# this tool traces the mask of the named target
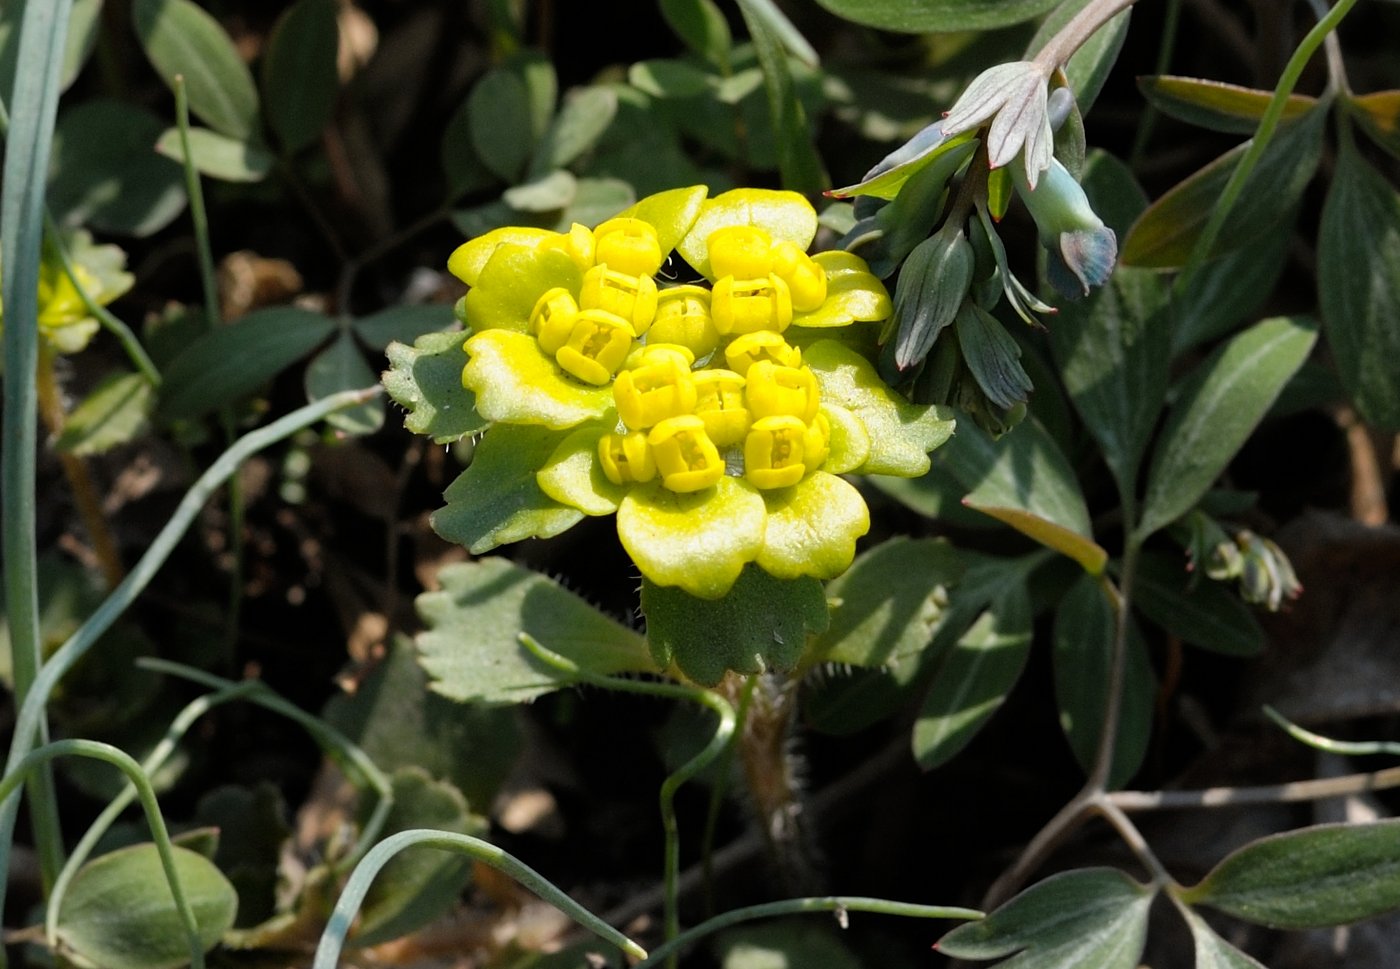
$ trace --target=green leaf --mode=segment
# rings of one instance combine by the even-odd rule
[[[1051,437],[1032,419],[1027,419],[995,441],[971,421],[963,421],[944,451],[949,469],[969,492],[963,504],[1003,521],[1038,542],[1072,558],[1093,575],[1102,571],[1108,555],[1092,538],[1087,507],[1069,463]]]
[[[268,123],[287,155],[294,154],[315,140],[333,114],[339,87],[337,60],[339,37],[334,0],[297,0],[279,18],[270,36],[262,67],[263,100]]]
[[[443,170],[447,177],[450,198],[455,199],[467,194],[483,190],[499,183],[498,177],[490,171],[478,155],[473,143],[472,124],[473,113],[471,100],[469,96],[462,101],[444,127],[440,151],[440,158]]]
[[[1020,362],[1021,348],[998,320],[971,300],[966,300],[958,309],[954,326],[964,363],[989,402],[1005,411],[1025,402],[1032,387],[1030,379]]]
[[[427,334],[419,337],[413,346],[392,342],[385,351],[391,367],[382,377],[385,388],[394,401],[407,410],[405,425],[408,430],[431,437],[438,444],[452,443],[468,435],[484,430],[489,424],[475,410],[475,394],[463,386],[461,376],[467,358],[461,347],[469,333],[459,331]]]
[[[1400,908],[1400,818],[1371,823],[1320,825],[1262,838],[1247,845],[1225,858],[1198,884],[1179,893],[1182,901],[1191,905],[1204,904],[1249,922],[1276,928],[1305,929],[1350,923]]]
[[[829,627],[814,641],[812,654],[821,661],[871,667],[894,665],[924,649],[943,616],[947,587],[957,583],[963,568],[953,547],[943,540],[895,537],[859,555],[845,573],[827,584],[826,596],[834,602]]]
[[[507,67],[500,67],[487,72],[472,89],[467,102],[468,120],[472,146],[483,164],[494,174],[512,184],[519,178],[534,146],[534,135],[521,121],[530,116],[531,104],[529,89],[519,73]]]
[[[1380,146],[1394,157],[1400,158],[1400,90],[1387,90],[1359,96],[1344,97],[1344,103],[1361,128]]]
[[[471,877],[472,859],[445,850],[417,848],[401,853],[389,861],[375,878],[364,899],[352,939],[356,946],[365,947],[393,940],[424,926],[455,905],[458,896]],[[385,836],[409,829],[428,828],[475,836],[485,833],[487,821],[471,814],[463,794],[448,782],[436,781],[420,768],[410,767],[395,771],[392,778],[393,804],[381,834]]]
[[[314,357],[306,369],[304,383],[308,401],[319,400],[342,391],[368,388],[374,386],[376,378],[350,332],[343,330],[333,342]],[[329,414],[326,419],[328,425],[347,434],[360,435],[373,433],[383,425],[385,418],[385,406],[382,398],[377,397],[351,407],[342,409]]]
[[[710,74],[687,61],[676,59],[656,59],[634,63],[628,70],[628,83],[651,96],[659,98],[673,97],[678,98],[689,97],[706,93],[710,88],[712,83]]]
[[[442,590],[420,594],[415,605],[426,629],[416,637],[421,664],[432,679],[434,691],[453,700],[501,704],[525,702],[568,685],[571,681],[558,671],[534,658],[519,642],[519,635],[525,632],[550,650],[595,673],[656,672],[645,642],[636,632],[608,617],[549,578],[495,557],[448,566],[438,572]]]
[[[1260,322],[1222,345],[1184,380],[1156,446],[1138,534],[1143,539],[1188,511],[1205,493],[1243,445],[1287,382],[1307,357],[1318,335],[1315,324],[1303,318],[1277,317]]]
[[[730,670],[745,674],[792,669],[804,652],[809,634],[820,634],[829,626],[828,606],[820,581],[806,577],[793,580],[778,580],[754,565],[748,565],[724,598],[703,600],[674,587],[659,586],[643,577],[641,599],[642,611],[646,617],[648,642],[656,664],[662,668],[674,663],[691,681],[713,687]]]
[[[1196,969],[1267,969],[1262,964],[1225,941],[1196,913],[1186,906],[1178,903],[1178,909],[1186,920],[1193,937]]]
[[[216,327],[192,342],[173,360],[165,372],[157,413],[164,419],[192,419],[251,394],[324,341],[334,330],[336,324],[321,314],[289,306],[259,310],[232,323]]]
[[[525,745],[520,721],[514,708],[458,703],[429,690],[428,675],[417,662],[411,639],[396,635],[382,661],[367,676],[359,680],[353,693],[334,696],[324,711],[324,719],[353,742],[381,769],[392,771],[413,765],[456,786],[472,805],[490,806]]]
[[[218,132],[239,140],[248,140],[257,133],[259,102],[252,75],[240,57],[231,39],[216,19],[191,0],[133,0],[132,13],[135,29],[144,51],[163,82],[173,89],[176,75],[184,76],[190,110]]]
[[[612,88],[601,86],[589,86],[570,92],[564,99],[560,109],[542,139],[532,161],[532,170],[540,174],[569,165],[595,146],[611,124],[618,111],[618,96]]]
[[[1217,256],[1257,241],[1290,216],[1315,172],[1320,155],[1326,110],[1319,107],[1277,131],[1246,182],[1210,255]],[[1185,264],[1236,166],[1251,142],[1246,142],[1197,171],[1154,202],[1132,227],[1120,247],[1120,262],[1125,265],[1159,269],[1177,268]]]
[[[1243,321],[1255,318],[1260,308],[1273,293],[1287,261],[1290,248],[1290,233],[1280,231],[1266,236],[1255,243],[1219,257],[1204,265],[1194,275],[1186,292],[1177,294],[1173,302],[1172,349],[1174,357],[1190,347],[1228,335]],[[1127,267],[1121,267],[1119,273],[1130,271]]]
[[[1248,88],[1213,80],[1166,75],[1140,76],[1136,82],[1141,93],[1152,106],[1163,113],[1192,125],[1231,134],[1252,134],[1257,128],[1273,96],[1273,91]],[[1297,120],[1317,105],[1317,98],[1292,93],[1285,101],[1282,117],[1284,121]]]
[[[944,32],[971,30],[985,30],[1017,23],[1033,18],[1055,6],[1058,0],[818,0],[819,4],[834,14],[856,23],[881,29],[909,33]]]
[[[227,136],[206,128],[192,127],[188,133],[190,152],[194,167],[204,175],[223,181],[246,183],[261,181],[271,170],[275,160],[271,153],[257,143]],[[155,146],[157,153],[176,162],[184,163],[183,143],[178,128],[169,128],[162,133]]]
[[[808,917],[735,928],[721,934],[715,940],[714,945],[722,969],[843,969],[861,969],[862,963],[846,946],[838,929],[833,926],[814,925]]]
[[[1098,581],[1083,574],[1058,605],[1053,632],[1055,687],[1061,725],[1078,762],[1088,771],[1094,765],[1103,729],[1116,624],[1115,613]],[[1151,733],[1155,682],[1144,644],[1134,624],[1129,626],[1127,641],[1127,666],[1114,746],[1113,762],[1108,781],[1110,787],[1120,787],[1134,775],[1145,756]]]
[[[227,785],[218,787],[200,797],[195,810],[195,819],[200,824],[211,826],[219,835],[217,848],[212,859],[227,876],[238,893],[239,904],[235,927],[249,927],[272,917],[275,911],[278,878],[277,867],[281,848],[292,832],[287,822],[287,807],[277,787],[268,781],[262,781],[253,787]]]
[[[713,0],[660,0],[660,10],[667,23],[690,49],[718,68],[728,67],[732,38],[728,23],[723,13]]]
[[[165,125],[153,113],[129,103],[97,97],[64,111],[55,129],[48,195],[49,205],[57,221],[68,226],[85,225],[98,230],[144,237],[165,228],[184,208],[186,201],[181,167],[152,150]]]
[[[1191,644],[1221,654],[1245,657],[1258,655],[1264,649],[1264,633],[1248,607],[1225,586],[1199,575],[1193,588],[1182,558],[1156,553],[1145,553],[1139,560],[1133,588],[1133,602],[1145,616],[1170,633]]]
[[[66,418],[62,432],[54,443],[57,450],[78,455],[99,454],[132,440],[145,430],[154,405],[155,389],[143,375],[134,373],[113,373],[102,379],[93,390]]]
[[[999,708],[1020,676],[1030,649],[1032,610],[1025,584],[1017,583],[1005,588],[943,658],[914,725],[912,740],[913,753],[921,768],[930,770],[946,762],[963,748]]]
[[[456,325],[456,320],[449,305],[438,303],[425,304],[403,304],[389,307],[371,315],[354,319],[352,326],[355,334],[363,343],[377,350],[385,350],[392,341],[412,345],[420,336],[443,331]],[[463,356],[458,362],[465,362]]]
[[[174,903],[155,844],[146,843],[114,851],[87,863],[77,874],[62,901],[57,919],[58,939],[78,957],[108,969],[175,969],[190,962],[189,943]],[[175,847],[173,853],[181,889],[195,916],[204,950],[208,951],[233,924],[238,900],[231,884],[209,860],[187,849]]]
[[[1155,892],[1114,869],[1090,868],[1059,873],[1032,886],[983,919],[957,927],[935,943],[935,950],[957,959],[998,959],[1021,951],[1021,955],[1005,964],[1009,969],[1137,969],[1146,936],[1148,914]]]
[[[1369,424],[1384,430],[1400,430],[1400,381],[1397,377],[1397,362],[1400,358],[1400,207],[1400,194],[1345,141],[1324,207],[1318,241],[1318,288],[1325,332],[1345,389]]]
[[[795,86],[792,70],[782,40],[772,27],[769,19],[759,8],[758,0],[738,0],[739,8],[754,45],[754,49],[763,73],[771,118],[772,134],[778,151],[778,166],[784,187],[799,192],[816,192],[829,184],[820,159],[812,142],[811,124]]]
[[[103,0],[73,0],[68,30],[65,40],[64,58],[60,79],[60,89],[66,91],[76,79],[95,49],[100,23]],[[7,91],[5,98],[6,105],[10,100]]]
[[[1127,33],[1132,8],[1122,10],[1092,34],[1071,57],[1063,69],[1075,98],[1076,108],[1081,115],[1089,112],[1117,59]],[[1028,59],[1036,54],[1092,0],[1070,0],[1057,6],[1043,21],[1025,51]]]
[[[502,196],[503,201],[517,211],[528,213],[542,213],[562,209],[574,200],[578,180],[570,172],[558,169],[534,177],[527,181],[506,190]]]
[[[445,540],[465,546],[472,554],[481,554],[498,546],[530,538],[549,538],[564,532],[584,518],[581,512],[550,499],[537,485],[536,472],[550,456],[565,433],[528,425],[498,424],[475,447],[470,466],[443,492],[447,505],[431,515],[432,528]]]

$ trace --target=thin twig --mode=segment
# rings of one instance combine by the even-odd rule
[[[1126,812],[1227,807],[1260,804],[1295,803],[1347,796],[1400,787],[1400,767],[1392,767],[1371,773],[1353,774],[1340,777],[1315,779],[1272,785],[1236,787],[1225,786],[1185,791],[1119,791],[1106,794],[1106,800]]]

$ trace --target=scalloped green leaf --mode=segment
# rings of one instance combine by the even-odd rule
[[[57,920],[57,937],[75,956],[106,969],[175,969],[190,962],[189,942],[174,903],[155,844],[145,843],[114,851],[87,863],[76,875],[60,905]],[[194,913],[204,951],[209,951],[233,924],[239,901],[233,887],[213,863],[198,853],[177,846],[173,849],[175,868],[185,897]]]
[[[1136,969],[1145,941],[1148,914],[1155,892],[1114,868],[1088,868],[1059,873],[1030,887],[981,920],[957,927],[935,943],[936,950],[952,958],[986,960],[1021,954],[1004,965],[1018,969]]]
[[[606,615],[549,578],[493,556],[479,561],[449,565],[438,573],[441,590],[420,594],[415,606],[427,629],[416,637],[420,663],[432,679],[432,690],[454,700],[498,704],[523,702],[572,684],[570,678],[532,656],[519,642],[519,635],[525,632],[548,649],[597,674],[657,671],[643,638],[634,631]]]
[[[1202,497],[1257,426],[1288,381],[1306,359],[1317,338],[1316,324],[1304,318],[1278,317],[1259,322],[1222,345],[1183,381],[1155,448],[1138,536],[1146,537],[1184,514]]]
[[[436,444],[448,444],[485,429],[489,424],[475,410],[475,394],[462,385],[461,374],[466,361],[462,346],[469,334],[460,331],[423,334],[410,346],[395,341],[385,350],[391,367],[381,378],[390,397],[407,411],[404,421],[407,430],[431,437]]]
[[[1246,921],[1275,928],[1300,929],[1346,924],[1400,908],[1400,819],[1389,819],[1367,824],[1325,824],[1262,838],[1242,847],[1221,861],[1200,883],[1179,893],[1182,900],[1191,905],[1207,905]]]
[[[1044,13],[1060,0],[818,0],[819,4],[834,14],[856,23],[881,29],[909,33],[985,30],[1023,22]]]
[[[279,18],[272,31],[262,65],[262,84],[267,121],[286,154],[293,154],[313,142],[331,118],[339,91],[337,6],[334,0],[297,0]]]
[[[202,119],[213,129],[234,139],[249,140],[258,130],[259,99],[251,73],[237,51],[231,38],[215,18],[191,0],[133,0],[131,10],[136,33],[146,54],[162,81],[173,89],[175,75],[183,75],[191,112]]]
[[[1138,89],[1151,105],[1165,114],[1187,123],[1212,130],[1235,134],[1252,134],[1257,128],[1273,96],[1273,91],[1249,88],[1214,80],[1168,75],[1150,75],[1137,78]],[[1282,117],[1284,121],[1295,120],[1305,114],[1317,104],[1317,99],[1306,95],[1292,94],[1285,101]]]
[[[559,432],[534,426],[501,424],[492,428],[475,448],[470,466],[443,492],[447,505],[431,515],[432,528],[445,540],[465,546],[472,554],[480,554],[496,547],[529,538],[550,538],[567,530],[584,518],[582,513],[548,498],[536,482],[536,471],[543,466],[564,435]]]
[[[829,622],[827,601],[821,583],[814,579],[778,580],[753,564],[747,567],[722,599],[700,599],[677,588],[659,586],[643,577],[641,605],[647,620],[647,638],[656,665],[663,667],[674,664],[691,680],[705,686],[717,685],[728,670],[746,674],[793,669],[804,652],[809,635],[823,633]]]
[[[53,444],[57,450],[78,455],[99,454],[132,440],[146,429],[155,401],[155,389],[144,375],[133,373],[113,373],[102,379],[87,397],[67,416],[61,433]]]

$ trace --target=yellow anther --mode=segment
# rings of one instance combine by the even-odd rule
[[[695,372],[696,402],[694,412],[703,421],[708,436],[718,447],[727,447],[742,441],[750,426],[750,416],[744,400],[744,378],[733,371],[721,369],[708,369]]]
[[[647,222],[633,218],[613,218],[602,223],[593,232],[596,243],[596,261],[617,271],[636,276],[651,275],[658,271],[664,260],[655,228]]]
[[[656,314],[658,292],[653,279],[648,275],[635,276],[612,269],[600,262],[584,274],[579,304],[586,309],[601,309],[620,317],[629,323],[637,336],[641,336],[651,325]]]
[[[793,416],[805,423],[815,420],[820,406],[820,392],[815,376],[806,366],[799,368],[780,366],[768,361],[759,361],[750,367],[746,376],[747,383],[745,391],[746,403],[755,420],[775,416]]]
[[[712,277],[717,280],[727,276],[749,279],[766,277],[772,272],[773,242],[771,235],[765,230],[755,226],[744,225],[722,227],[716,230],[707,237],[707,245],[712,271]]]
[[[722,334],[743,334],[766,330],[781,332],[792,322],[793,310],[791,296],[787,283],[779,277],[771,274],[764,278],[754,279],[738,279],[732,276],[724,276],[717,281],[713,290],[711,310],[716,328]]]
[[[699,286],[685,285],[661,290],[658,294],[656,316],[649,333],[649,340],[681,345],[691,350],[697,358],[709,355],[718,345],[720,335],[713,322],[710,311],[711,297],[710,291]]]
[[[695,362],[695,354],[686,346],[656,341],[654,329],[649,335],[647,343],[637,346],[630,354],[624,365],[625,369],[632,369],[646,365],[659,363],[669,358],[674,358],[682,368],[689,369]]]
[[[600,386],[608,383],[623,364],[631,348],[634,333],[626,321],[608,312],[595,309],[586,309],[578,312],[566,343],[555,353],[555,359],[561,368],[584,382]]]
[[[696,403],[696,384],[685,355],[679,348],[652,347],[649,353],[642,354],[640,365],[620,372],[614,384],[614,398],[619,416],[628,427],[637,430],[648,428],[668,419],[692,413]]]
[[[560,287],[555,287],[544,293],[537,301],[530,315],[529,326],[545,353],[553,355],[567,342],[580,308],[569,290]]]
[[[606,434],[599,440],[598,451],[601,465],[605,475],[612,483],[619,485],[650,480],[656,476],[656,464],[644,433],[635,432],[624,435],[613,433]]]
[[[804,460],[807,425],[795,416],[769,416],[754,422],[744,442],[745,476],[756,487],[767,489],[792,486],[801,481],[808,471]]]
[[[691,415],[668,418],[656,425],[648,435],[657,469],[666,488],[681,493],[698,491],[716,484],[725,473],[725,464],[715,445],[706,434],[703,421],[698,417]]]
[[[582,270],[587,270],[596,264],[596,249],[595,234],[586,227],[574,222],[568,232],[560,233],[545,239],[537,244],[537,251],[560,249]]]
[[[831,429],[829,420],[825,414],[818,413],[812,421],[808,424],[803,443],[804,448],[803,461],[808,471],[815,471],[825,462],[830,452]]]
[[[783,279],[788,284],[794,311],[810,311],[819,308],[827,297],[827,282],[825,270],[794,243],[785,241],[775,244],[773,251],[773,274]]]
[[[735,338],[725,349],[725,357],[730,369],[744,376],[754,363],[763,360],[785,367],[797,367],[801,365],[801,354],[799,349],[789,345],[781,335],[772,331],[760,331]]]

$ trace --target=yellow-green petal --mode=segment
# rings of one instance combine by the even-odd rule
[[[865,427],[870,443],[870,452],[863,464],[851,470],[861,473],[916,477],[926,473],[931,465],[927,453],[944,443],[952,434],[955,424],[950,410],[942,406],[910,404],[885,384],[869,361],[851,349],[833,340],[819,340],[804,350],[803,360],[814,372],[820,385],[823,402],[845,408]]]
[[[612,414],[608,419],[579,428],[568,435],[556,448],[537,473],[537,484],[546,495],[562,504],[575,508],[587,515],[598,516],[614,513],[628,489],[609,480],[603,472],[598,459],[598,442],[616,422]]]
[[[722,597],[733,585],[746,563],[754,559],[762,547],[766,513],[764,500],[755,488],[733,477],[723,477],[714,487],[686,495],[672,492],[657,483],[633,488],[619,504],[617,516],[618,533],[624,547],[643,574],[656,585],[678,587],[695,597],[710,599]]]
[[[562,287],[577,296],[582,286],[582,273],[565,252],[554,248],[540,252],[514,243],[504,242],[497,246],[479,274],[477,284],[470,289],[465,298],[464,307],[466,323],[477,333],[495,327],[526,333],[530,315],[539,297],[551,288]]]
[[[699,215],[708,193],[707,187],[702,185],[664,191],[645,197],[620,213],[618,217],[635,218],[651,224],[656,231],[660,249],[663,254],[669,254],[689,231]]]
[[[477,285],[481,273],[491,256],[501,244],[506,243],[522,246],[533,250],[544,240],[561,235],[556,232],[536,227],[506,226],[491,231],[463,243],[449,257],[447,268],[454,275],[470,286]]]
[[[841,474],[853,471],[865,464],[869,457],[871,448],[870,437],[863,423],[847,408],[824,401],[821,406],[821,413],[827,417],[830,429],[829,453],[821,468],[834,474]]]
[[[849,567],[854,557],[856,540],[868,532],[870,525],[868,509],[862,496],[851,484],[834,475],[818,471],[792,487],[763,493],[767,514],[763,546],[756,561],[761,568],[779,579],[793,579],[804,575],[826,580],[841,574]]]
[[[764,229],[777,241],[790,241],[805,251],[811,244],[817,228],[817,215],[809,202],[797,192],[747,188],[730,190],[706,201],[689,233],[675,247],[692,267],[708,278],[712,275],[707,245],[709,237],[715,230],[729,226],[752,225]]]
[[[794,314],[793,325],[809,327],[828,327],[845,326],[855,321],[870,322],[887,319],[892,312],[892,302],[884,285],[869,269],[864,260],[854,254],[841,251],[817,253],[813,259],[826,273],[828,295],[820,307],[808,312]]]
[[[469,357],[463,372],[463,384],[475,393],[477,412],[490,421],[537,425],[560,429],[603,417],[612,406],[611,388],[587,386],[567,378],[552,359],[545,355],[534,338],[526,334],[500,329],[493,329],[474,335],[463,345]]]

